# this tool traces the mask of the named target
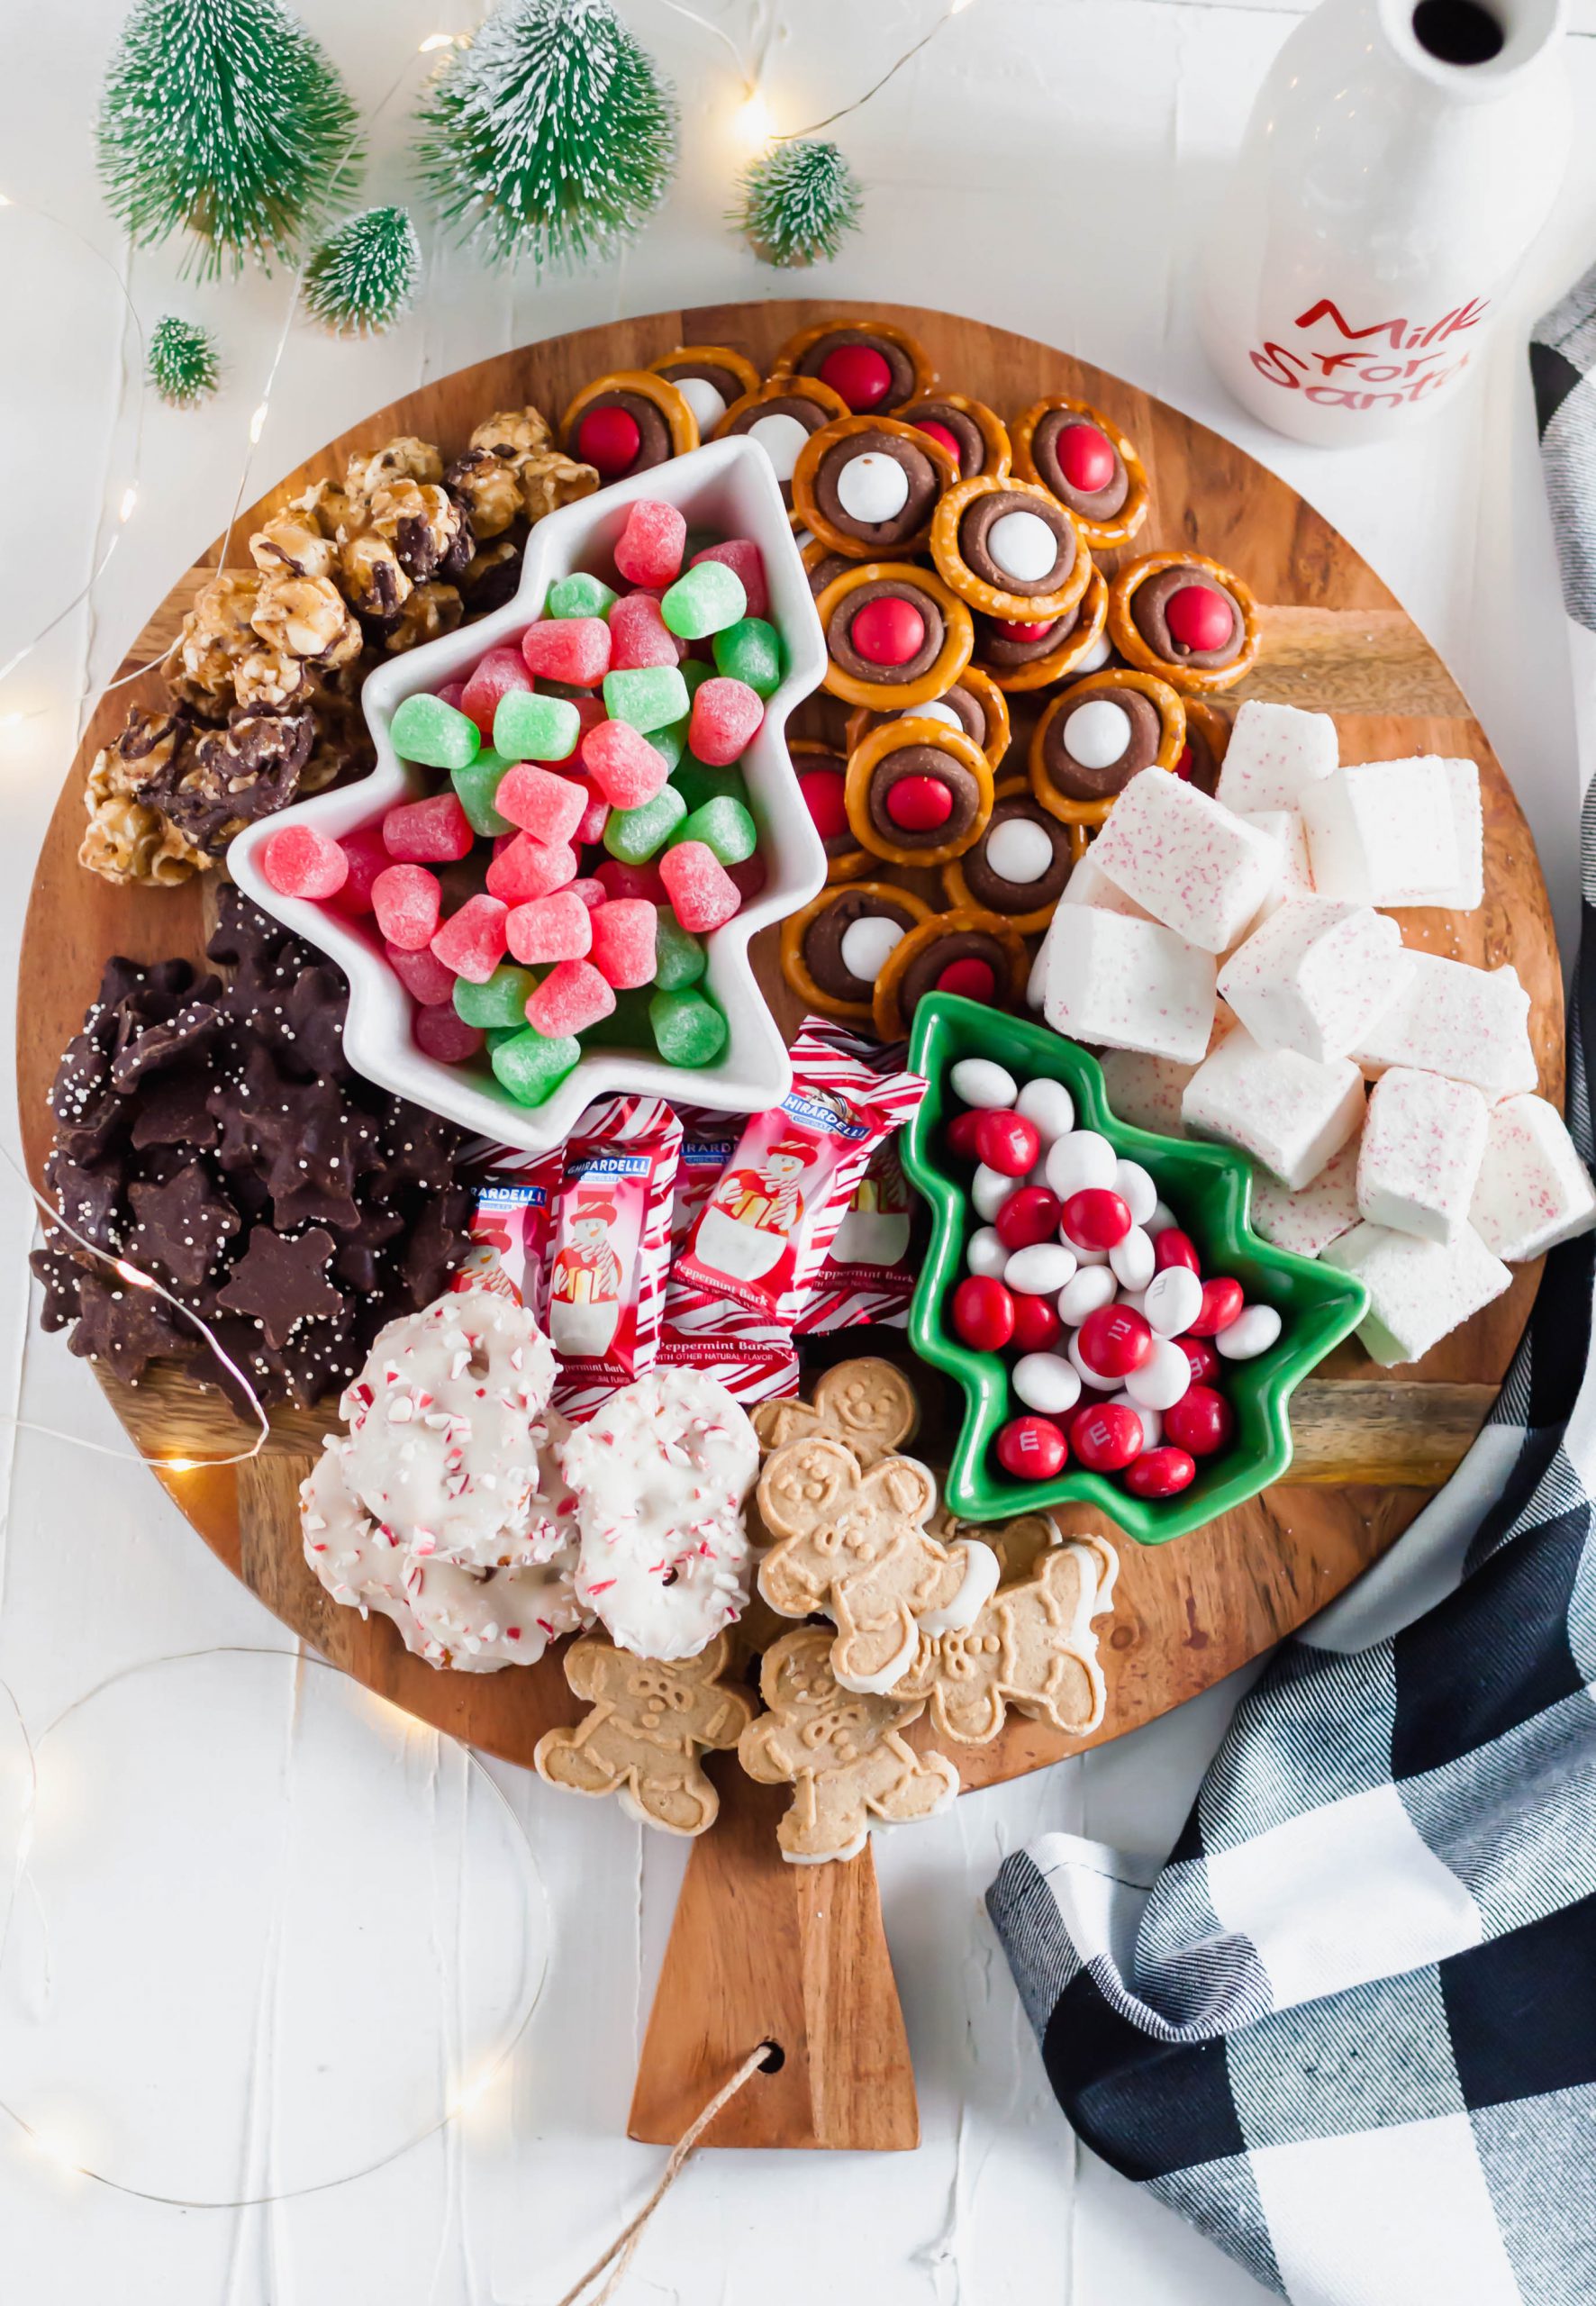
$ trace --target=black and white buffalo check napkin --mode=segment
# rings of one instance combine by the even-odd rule
[[[1239,1711],[1169,1859],[1144,1862],[1067,1835],[1049,1835],[1004,1863],[988,1898],[1061,2106],[1089,2146],[1181,2213],[1294,2306],[1596,2306],[1596,1378],[1591,1355],[1596,1235],[1555,1250],[1496,1413],[1455,1476],[1383,1563],[1281,1651]],[[1539,325],[1530,360],[1588,736],[1596,727],[1596,270]],[[1596,783],[1582,814],[1583,915],[1570,1040],[1569,1126],[1591,1161],[1596,1003]]]

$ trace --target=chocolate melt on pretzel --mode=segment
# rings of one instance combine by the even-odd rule
[[[997,802],[984,833],[959,862],[970,901],[985,911],[1005,916],[1025,914],[1056,904],[1066,886],[1073,865],[1067,827],[1044,812],[1029,795],[1016,794]],[[1007,880],[993,870],[988,858],[988,844],[1000,825],[1020,818],[1037,826],[1049,840],[1053,859],[1047,871],[1033,881],[1022,883]]]
[[[1017,667],[1046,656],[1059,649],[1079,623],[1081,612],[1078,604],[1064,615],[1047,622],[1046,631],[1038,638],[1020,640],[997,631],[993,619],[977,617],[978,651],[982,662],[1005,669]]]
[[[859,921],[881,916],[902,926],[905,933],[914,926],[914,917],[904,908],[863,892],[846,890],[814,916],[804,933],[802,949],[803,961],[815,985],[833,998],[868,1007],[873,997],[874,985],[857,977],[847,967],[842,955],[842,940],[848,930]]]
[[[1131,617],[1147,645],[1163,660],[1201,668],[1220,668],[1235,661],[1245,645],[1245,620],[1239,604],[1228,587],[1206,570],[1189,564],[1179,564],[1156,572],[1138,585],[1131,594],[1129,604]],[[1214,593],[1228,604],[1231,613],[1231,632],[1227,641],[1218,649],[1193,650],[1176,641],[1167,625],[1167,604],[1174,595],[1192,585]]]
[[[1060,712],[1049,724],[1043,746],[1043,765],[1049,782],[1067,800],[1091,803],[1119,794],[1133,776],[1154,763],[1163,734],[1162,720],[1153,701],[1138,690],[1118,687],[1111,691],[1088,692],[1074,710]],[[1131,727],[1126,749],[1118,760],[1102,768],[1082,765],[1068,749],[1068,727],[1075,710],[1097,702],[1111,703],[1125,713]]]
[[[731,432],[741,433],[750,431],[755,424],[766,417],[779,415],[791,416],[811,432],[817,431],[831,420],[818,403],[802,395],[775,395],[753,404],[732,421],[729,428]]]
[[[985,439],[977,422],[965,411],[938,399],[927,399],[903,413],[902,420],[918,427],[929,421],[944,427],[958,444],[959,477],[966,478],[980,476],[986,468],[987,448]]]
[[[1118,449],[1105,432],[1115,459],[1111,479],[1100,491],[1089,492],[1075,487],[1065,476],[1059,462],[1059,445],[1064,432],[1082,426],[1095,431],[1102,431],[1089,418],[1064,409],[1048,411],[1038,422],[1031,436],[1030,453],[1038,478],[1060,501],[1083,518],[1094,521],[1111,520],[1122,510],[1129,493],[1129,477]]]
[[[671,364],[655,371],[670,383],[678,384],[685,379],[701,380],[712,387],[729,405],[741,396],[745,388],[740,379],[726,368],[706,361],[688,361]]]
[[[812,597],[817,600],[832,580],[856,564],[841,554],[829,553],[820,558],[807,571],[808,580]],[[790,489],[790,484],[783,484],[784,487]]]
[[[911,1021],[919,1000],[937,988],[942,974],[957,960],[970,958],[987,962],[994,974],[994,1003],[1000,1003],[1010,975],[1010,958],[1002,943],[989,932],[975,930],[951,931],[945,936],[930,940],[911,962],[897,987],[898,1004],[905,1026]]]
[[[1066,515],[1043,499],[1017,491],[998,490],[977,495],[964,512],[959,526],[959,548],[966,564],[973,574],[997,591],[1024,595],[1045,595],[1057,591],[1066,581],[1077,558],[1076,534]],[[1003,567],[990,550],[987,538],[995,523],[1008,514],[1028,513],[1042,520],[1055,536],[1056,550],[1053,564],[1039,578],[1020,578]]]
[[[825,359],[842,346],[863,345],[879,353],[889,368],[892,376],[887,392],[875,406],[875,413],[889,413],[913,395],[916,380],[912,362],[902,347],[866,329],[839,328],[821,337],[802,354],[794,365],[794,373],[824,380],[821,374]]]
[[[886,685],[907,684],[922,677],[935,663],[944,643],[945,625],[941,607],[930,595],[902,580],[887,578],[869,581],[847,594],[831,614],[827,630],[827,647],[833,660],[844,671],[857,680]],[[863,656],[851,642],[851,626],[857,614],[870,601],[889,597],[904,598],[919,611],[924,620],[925,638],[914,656],[901,665],[881,665]]]
[[[671,459],[676,451],[666,416],[652,401],[630,390],[619,389],[599,393],[578,412],[572,428],[572,438],[568,452],[574,454],[582,424],[595,409],[612,406],[624,410],[639,424],[639,448],[627,473],[642,471]]]
[[[822,456],[814,477],[814,497],[819,511],[835,530],[886,551],[901,545],[924,529],[941,487],[941,478],[930,457],[911,442],[884,431],[863,431],[847,436]],[[839,484],[844,467],[864,454],[881,455],[903,469],[909,492],[902,510],[889,520],[878,522],[860,522],[844,509],[839,495]]]
[[[940,849],[966,836],[980,813],[982,795],[975,777],[963,763],[938,746],[928,743],[903,746],[882,758],[870,776],[866,803],[872,826],[884,840],[899,849]],[[920,831],[900,826],[890,815],[886,800],[894,785],[910,776],[928,776],[948,788],[954,806],[945,823]]]

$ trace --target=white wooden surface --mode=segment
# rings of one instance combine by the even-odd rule
[[[1596,148],[1587,139],[1556,219],[1512,292],[1512,313],[1469,397],[1416,443],[1336,458],[1257,434],[1222,401],[1196,350],[1190,307],[1202,196],[1294,12],[1256,0],[975,0],[888,90],[838,132],[870,191],[866,226],[827,277],[839,294],[939,303],[1059,342],[1191,408],[1276,464],[1373,560],[1462,676],[1527,805],[1564,920],[1575,886],[1573,717],[1563,626],[1534,446],[1521,329],[1596,255]],[[880,1846],[885,1909],[920,2077],[926,2143],[906,2158],[708,2157],[694,2166],[657,2222],[629,2286],[636,2299],[1005,2302],[1051,2306],[1234,2306],[1261,2295],[1246,2277],[1076,2147],[1051,2101],[980,1898],[1002,1855],[1040,1827],[1069,1825],[1141,1848],[1168,1846],[1235,1693],[1220,1692],[1114,1748],[958,1804],[953,1815]],[[0,2212],[9,2295],[49,2306],[113,2295],[122,2306],[549,2306],[649,2184],[660,2157],[619,2135],[682,1859],[621,1820],[500,1772],[548,1881],[556,1934],[547,1992],[511,2072],[445,2134],[367,2180],[270,2210],[182,2212],[120,2197],[43,2159],[0,2120]],[[429,241],[429,280],[416,313],[385,341],[352,346],[291,329],[247,494],[394,392],[521,340],[653,306],[780,290],[724,227],[741,94],[724,47],[654,0],[623,2],[683,92],[684,159],[675,194],[639,249],[605,274],[576,281],[499,280]],[[208,319],[224,345],[226,388],[200,416],[145,408],[140,496],[89,611],[76,612],[0,692],[0,931],[9,979],[29,862],[90,695],[172,576],[225,520],[285,314],[285,280],[195,290],[166,255],[137,257],[127,276],[144,324],[169,308]],[[167,1652],[279,1637],[139,1473],[9,1423],[1,1429],[0,1671],[35,1730],[110,1671]],[[77,244],[22,213],[0,211],[0,283],[10,330],[0,396],[0,658],[75,591],[106,546],[133,468],[137,377],[111,280]],[[122,0],[62,0],[10,14],[0,79],[0,194],[44,206],[121,260],[92,179],[92,106]],[[857,95],[932,19],[929,0],[698,0],[745,47],[766,44],[765,91],[778,126],[799,128]],[[29,1328],[23,1266],[31,1212],[10,1178],[0,1178],[0,1409],[115,1448],[119,1439],[86,1373]],[[304,10],[365,103],[375,103],[426,34],[469,27],[472,0],[304,0]],[[419,66],[374,134],[373,195],[403,196],[402,129]],[[1570,59],[1584,118],[1596,104],[1596,0],[1575,0]],[[433,2028],[437,1981],[422,1978],[392,2022]],[[199,2015],[170,2056],[209,2074],[210,2029]],[[311,1959],[358,1960],[333,1911]],[[93,2106],[61,2105],[61,2139],[93,2133]],[[260,2070],[237,2074],[239,2103],[271,2092]],[[285,1724],[284,1769],[314,1765]]]

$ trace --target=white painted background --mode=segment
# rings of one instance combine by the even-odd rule
[[[1392,585],[1459,674],[1519,790],[1564,917],[1575,882],[1573,704],[1520,340],[1524,325],[1596,256],[1596,147],[1590,140],[1472,394],[1417,443],[1339,457],[1272,440],[1223,403],[1195,348],[1191,304],[1202,200],[1295,12],[1264,0],[978,0],[839,135],[869,190],[866,226],[824,279],[839,293],[958,307],[1081,352],[1242,438],[1319,505]],[[1111,1749],[960,1803],[952,1816],[878,1845],[886,1916],[920,2079],[925,2143],[911,2158],[706,2157],[694,2165],[657,2221],[630,2283],[632,2298],[785,2305],[820,2294],[876,2306],[1235,2306],[1262,2292],[1075,2145],[1052,2102],[979,1898],[1002,1855],[1038,1828],[1065,1825],[1151,1849],[1171,1840],[1234,1693],[1220,1692]],[[456,2126],[370,2178],[271,2210],[186,2212],[119,2197],[44,2158],[0,2120],[0,2287],[25,2306],[549,2306],[652,2182],[660,2156],[621,2138],[636,2053],[683,1860],[619,1817],[498,1771],[548,1883],[554,1947],[544,1998],[511,2068]],[[633,311],[780,290],[725,228],[740,90],[723,46],[654,0],[622,0],[683,94],[684,162],[670,202],[623,264],[579,282],[496,279],[429,241],[429,281],[415,314],[382,342],[350,346],[292,328],[246,496],[394,393],[516,342]],[[166,255],[138,256],[126,275],[145,325],[169,308],[208,319],[224,345],[226,388],[200,416],[144,408],[140,500],[96,592],[0,691],[0,931],[10,976],[30,861],[85,709],[154,600],[225,520],[286,311],[284,281],[192,289]],[[110,1672],[173,1651],[281,1638],[138,1472],[10,1423],[1,1429],[0,1669],[34,1733]],[[9,327],[0,393],[0,659],[77,589],[104,549],[133,471],[138,386],[112,281],[78,246],[18,211],[0,212],[0,280]],[[383,1972],[387,2022],[433,2052],[455,1995],[446,1928],[416,1956],[373,1944],[372,1888],[431,1860],[434,1893],[453,1894],[459,1761],[382,1721],[360,1726],[287,1704],[269,1734],[289,1793],[368,1766],[372,1800],[342,1804],[337,1876],[286,1946],[288,1971]],[[92,177],[92,111],[122,0],[59,0],[8,14],[0,78],[0,193],[48,209],[122,262]],[[765,89],[778,127],[800,128],[859,94],[931,21],[929,0],[698,0],[745,48],[766,41]],[[291,2047],[234,2023],[260,1984],[240,1971],[231,2005],[200,1998],[152,2083],[149,2119],[159,2126],[185,2084],[238,2110],[240,2182],[268,2176],[297,2084]],[[27,1204],[0,1178],[5,1412],[117,1447],[88,1374],[26,1325]],[[105,1942],[135,1979],[168,1980],[187,1954],[130,1838],[95,1828],[94,1746],[86,1730],[65,1816],[40,1813],[41,1851],[62,1833],[119,1854],[104,1892]],[[469,27],[473,0],[304,0],[305,14],[364,103],[375,104],[428,32]],[[127,2049],[114,2011],[102,2021],[103,2069],[79,2030],[50,2118],[68,2158],[114,2125],[95,2090]],[[150,1848],[213,1899],[243,1818]],[[151,1674],[115,1720],[154,1744],[186,1734],[179,1682]],[[1596,0],[1573,0],[1576,118],[1596,111]],[[404,98],[376,130],[371,194],[402,197]],[[503,1862],[471,1872],[474,1920],[506,1881]],[[373,2023],[367,2000],[331,2055],[354,2058]],[[16,1763],[0,1694],[0,1805]]]

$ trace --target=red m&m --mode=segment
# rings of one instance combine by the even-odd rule
[[[894,667],[908,663],[918,655],[927,637],[924,616],[912,602],[889,594],[870,600],[855,614],[848,630],[850,641],[860,656],[872,664]]]
[[[592,408],[578,422],[575,445],[579,460],[594,466],[605,481],[617,478],[629,470],[638,456],[642,442],[638,420],[625,408],[612,404]]]
[[[1051,629],[1053,621],[1033,622],[1015,622],[993,619],[991,628],[995,636],[1004,640],[1023,644],[1038,640],[1044,638]]]
[[[798,777],[799,789],[821,840],[828,842],[848,831],[844,774],[837,770],[821,769],[805,772]]]
[[[1162,1445],[1142,1455],[1124,1470],[1125,1487],[1139,1499],[1153,1500],[1169,1497],[1186,1488],[1195,1477],[1196,1466],[1193,1457],[1183,1448]]]
[[[1009,1342],[1014,1330],[1014,1302],[1011,1294],[995,1278],[972,1275],[960,1283],[953,1294],[952,1313],[954,1327],[961,1340],[978,1351],[997,1351]]]
[[[942,779],[929,775],[911,775],[900,778],[889,787],[885,799],[885,812],[893,825],[905,831],[917,832],[936,831],[947,823],[953,813],[953,794]]]
[[[1129,1208],[1121,1195],[1105,1187],[1087,1188],[1070,1195],[1063,1208],[1064,1230],[1071,1241],[1084,1248],[1106,1251],[1113,1248],[1129,1235],[1133,1222]]]
[[[1011,1342],[1020,1353],[1046,1352],[1056,1344],[1061,1335],[1063,1325],[1053,1301],[1047,1297],[1014,1293],[1014,1321]]]
[[[1022,1177],[1036,1165],[1040,1150],[1040,1136],[1034,1123],[1015,1111],[990,1107],[975,1113],[973,1135],[978,1158],[988,1167],[1007,1176]]]
[[[1197,1275],[1201,1270],[1198,1254],[1189,1236],[1178,1227],[1168,1226],[1154,1237],[1155,1262],[1156,1271],[1162,1271],[1173,1266],[1182,1266]]]
[[[1214,1277],[1204,1284],[1202,1310],[1189,1327],[1188,1334],[1200,1339],[1214,1336],[1235,1321],[1243,1310],[1244,1294],[1240,1283],[1232,1277]]]
[[[1134,1409],[1121,1403],[1095,1403],[1077,1411],[1070,1426],[1069,1441],[1076,1460],[1087,1470],[1104,1473],[1120,1472],[1142,1454],[1145,1438],[1143,1424]]]
[[[1226,1445],[1234,1430],[1234,1413],[1227,1399],[1210,1385],[1194,1383],[1182,1398],[1163,1413],[1165,1439],[1195,1457],[1211,1456]]]
[[[1079,1355],[1086,1368],[1101,1380],[1120,1380],[1143,1366],[1153,1348],[1153,1331],[1144,1316],[1128,1305],[1114,1303],[1098,1308],[1087,1315],[1078,1332]]]
[[[856,414],[873,409],[884,398],[892,386],[892,370],[884,356],[871,345],[844,344],[836,347],[824,357],[818,370],[821,380],[836,391]]]
[[[1234,613],[1229,599],[1210,585],[1192,584],[1183,586],[1168,597],[1165,610],[1166,626],[1173,640],[1183,649],[1202,652],[1222,649],[1230,639],[1234,627]]]
[[[957,437],[948,426],[934,419],[915,420],[915,427],[939,444],[951,456],[957,468],[961,466],[961,448]]]
[[[937,988],[977,1002],[992,1003],[996,992],[996,976],[990,963],[977,956],[962,956],[943,968],[936,981]]]
[[[999,1430],[993,1448],[1002,1468],[1019,1480],[1048,1481],[1062,1471],[1069,1457],[1069,1447],[1063,1430],[1053,1421],[1035,1413],[1014,1417]]]
[[[1112,446],[1098,427],[1083,422],[1067,426],[1059,436],[1056,453],[1060,471],[1070,486],[1084,494],[1095,494],[1109,486],[1115,476],[1116,459]]]
[[[993,1223],[1002,1241],[1009,1249],[1017,1249],[1047,1240],[1056,1236],[1061,1209],[1056,1196],[1045,1187],[1023,1186],[1010,1194],[998,1210]]]

